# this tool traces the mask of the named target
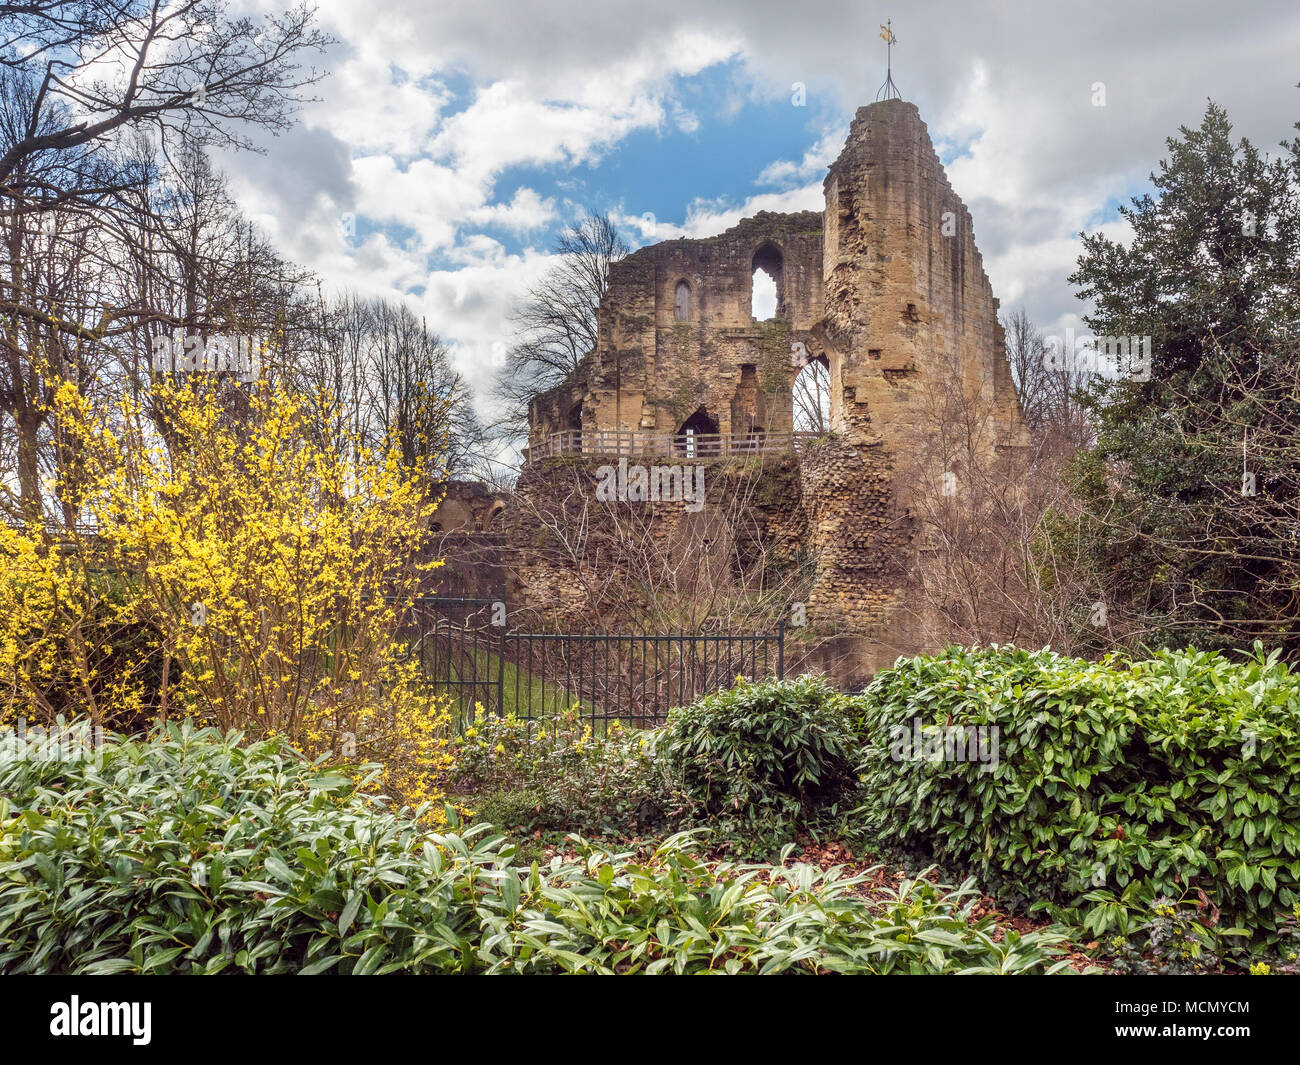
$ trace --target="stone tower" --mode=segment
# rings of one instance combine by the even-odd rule
[[[960,388],[981,396],[998,414],[990,432],[999,444],[1016,442],[1020,432],[1020,412],[1005,355],[997,304],[974,242],[971,216],[949,183],[914,104],[891,99],[859,109],[842,152],[825,179],[824,251],[825,337],[844,360],[840,383],[845,392],[845,427],[850,433],[871,424],[889,446],[899,446],[916,419],[913,403],[918,388]]]
[[[950,185],[916,107],[899,99],[859,108],[842,152],[824,181],[824,316],[820,327],[842,413],[838,426],[843,444],[828,470],[810,472],[820,563],[810,603],[815,615],[847,618],[859,639],[853,642],[865,673],[890,663],[897,654],[922,650],[916,615],[907,599],[908,575],[925,560],[910,515],[918,492],[959,489],[960,470],[949,469],[936,438],[936,418],[956,408],[976,413],[980,448],[989,451],[1024,444],[1023,419],[1006,358],[998,307],[974,240],[971,216]]]

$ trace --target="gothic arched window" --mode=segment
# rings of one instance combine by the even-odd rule
[[[757,321],[764,321],[776,317],[784,317],[785,313],[783,294],[783,256],[778,248],[769,242],[764,244],[755,252],[752,262],[751,315]]]

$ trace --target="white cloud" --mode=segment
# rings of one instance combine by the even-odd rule
[[[553,198],[542,198],[534,189],[523,187],[516,190],[508,204],[497,203],[478,208],[468,213],[468,220],[479,225],[498,226],[519,234],[534,232],[544,227],[556,218],[557,214]]]
[[[828,167],[840,154],[848,133],[848,124],[837,124],[822,135],[804,154],[799,161],[777,160],[765,167],[754,183],[763,186],[778,186],[824,178]]]
[[[427,75],[414,77],[393,66],[382,57],[367,54],[348,59],[335,67],[324,98],[307,111],[305,119],[310,125],[329,130],[357,154],[386,153],[398,156],[412,156],[423,150],[451,97],[444,85]]]
[[[738,205],[731,206],[724,203],[696,200],[688,209],[685,223],[675,235],[702,237],[716,234],[761,211],[783,213],[810,210],[821,211],[825,205],[822,183],[818,182],[778,193],[764,193],[751,196]]]
[[[701,123],[699,117],[695,112],[675,101],[672,106],[672,121],[679,131],[686,134],[693,134],[699,130]]]
[[[476,260],[467,259],[453,269],[425,272],[423,295],[406,301],[439,329],[451,352],[453,363],[477,392],[481,413],[493,415],[489,394],[494,378],[512,341],[509,320],[516,299],[554,263],[550,256],[531,252],[524,255],[501,255],[497,246]]]
[[[344,42],[327,64],[335,71],[304,116],[311,136],[289,135],[271,143],[271,165],[240,163],[240,201],[288,253],[334,283],[409,299],[451,342],[458,365],[481,386],[504,350],[512,301],[545,267],[547,256],[528,247],[595,193],[617,202],[623,191],[586,169],[612,157],[632,134],[649,131],[705,138],[710,124],[738,114],[754,101],[788,101],[793,81],[807,85],[808,138],[752,172],[720,178],[735,163],[720,152],[714,173],[700,174],[700,189],[732,188],[733,195],[695,198],[676,219],[646,217],[632,204],[613,216],[642,241],[715,234],[757,211],[821,210],[823,169],[839,152],[853,109],[874,99],[885,70],[877,13],[847,0],[827,0],[812,18],[800,5],[733,0],[676,9],[647,8],[642,0],[537,4],[522,1],[414,6],[405,0],[321,0],[322,21]],[[1009,7],[995,0],[915,4],[895,27],[894,78],[927,121],[955,189],[969,207],[996,295],[1007,309],[1022,303],[1043,326],[1061,328],[1081,310],[1065,280],[1075,265],[1079,231],[1107,214],[1105,205],[1141,186],[1179,124],[1197,124],[1208,96],[1227,106],[1239,133],[1266,149],[1289,135],[1300,105],[1293,59],[1300,46],[1300,12],[1291,1],[1263,0],[1233,10],[1233,30],[1225,34],[1222,9],[1173,0]],[[337,222],[344,211],[356,212],[368,236],[348,241]],[[713,95],[683,93],[680,80],[709,70]],[[528,168],[556,179],[567,199],[558,205]],[[1091,85],[1106,82],[1107,107],[1091,106]]]
[[[453,161],[459,172],[485,186],[510,166],[584,165],[596,161],[603,151],[635,129],[656,126],[665,118],[661,103],[646,94],[600,106],[529,98],[520,82],[502,81],[483,88],[468,108],[446,119],[430,146],[431,155]]]
[[[353,167],[358,187],[357,212],[378,224],[402,225],[416,231],[424,250],[430,252],[450,246],[454,241],[459,222],[471,211],[484,205],[485,193],[482,184],[461,171],[427,159],[417,159],[403,167],[391,156],[377,155],[355,159]]]

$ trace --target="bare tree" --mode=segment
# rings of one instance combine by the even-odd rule
[[[1044,337],[1030,319],[1024,308],[1020,308],[1003,321],[1007,357],[1016,389],[1026,421],[1031,428],[1037,428],[1044,422],[1048,401],[1048,387],[1046,379],[1050,371],[1046,367]]]
[[[121,190],[113,211],[102,211],[78,200],[40,211],[29,205],[1,217],[7,251],[0,265],[0,414],[11,420],[16,436],[14,476],[20,498],[6,509],[31,521],[42,516],[46,475],[64,472],[67,455],[51,447],[52,392],[68,382],[93,401],[127,390],[146,398],[152,335],[181,331],[208,339],[213,332],[255,336],[278,343],[285,290],[299,285],[309,275],[285,262],[237,211],[223,177],[209,166],[204,151],[194,146],[177,154],[175,166],[157,167],[159,178],[141,190]]]
[[[370,377],[370,400],[378,430],[397,443],[406,465],[421,470],[434,481],[468,472],[483,447],[483,435],[466,381],[451,366],[448,351],[436,334],[406,306],[377,302],[373,308],[375,346]]]
[[[0,189],[15,201],[49,193],[49,188],[24,169],[23,162],[38,155],[83,150],[109,154],[116,131],[149,129],[164,149],[177,135],[189,142],[251,149],[250,128],[285,130],[305,98],[302,91],[320,80],[324,72],[302,64],[304,54],[325,49],[333,40],[314,26],[315,12],[305,5],[258,20],[233,14],[230,0],[81,0],[71,3],[44,2],[0,5],[5,34],[0,50],[5,65],[35,86],[25,118],[0,152]],[[66,185],[58,191],[64,196],[81,190]]]
[[[343,440],[368,441],[375,438],[368,395],[374,311],[372,301],[350,292],[331,300],[325,297],[318,282],[314,296],[310,297],[292,344],[294,355],[286,370],[290,384],[313,403],[312,429],[321,440]]]
[[[828,367],[823,356],[811,362],[799,372],[795,379],[792,395],[793,405],[793,427],[795,431],[804,431],[822,434],[830,432],[830,377]]]
[[[363,447],[377,448],[387,440],[396,443],[405,463],[428,478],[431,490],[447,479],[479,474],[489,447],[488,435],[477,414],[468,384],[451,363],[450,354],[438,335],[406,306],[346,293],[329,300],[318,291],[314,299],[302,301],[283,367],[287,379],[315,405],[314,431],[328,439],[350,438]]]
[[[0,309],[0,423],[6,436],[12,431],[12,467],[8,468],[0,506],[10,519],[37,520],[43,513],[43,485],[58,466],[56,456],[49,451],[52,395],[60,383],[71,382],[83,395],[91,392],[112,353],[107,343],[80,325],[96,311],[105,280],[103,236],[83,215],[62,212],[12,214],[1,222],[4,230],[4,292],[20,296],[21,306]]]
[[[554,247],[556,263],[521,301],[513,317],[517,340],[508,352],[495,390],[506,409],[504,431],[517,438],[526,436],[528,406],[535,396],[555,386],[576,370],[586,355],[595,350],[597,339],[596,311],[607,290],[610,265],[628,255],[629,247],[607,214],[593,212],[564,231]]]
[[[289,269],[239,216],[203,151],[205,144],[252,148],[251,129],[283,130],[321,72],[301,66],[302,55],[330,44],[307,7],[259,20],[232,14],[231,0],[82,0],[70,3],[36,2],[0,5],[0,221],[5,246],[0,261],[0,415],[14,430],[11,464],[0,477],[0,501],[11,516],[34,521],[44,516],[43,473],[59,472],[71,458],[58,446],[50,415],[52,391],[70,382],[84,395],[115,386],[139,387],[154,323],[205,334],[212,328],[258,329],[270,340],[285,331],[273,327],[305,273]]]
[[[538,620],[541,625],[570,625],[582,631],[626,630],[657,634],[772,631],[792,601],[803,600],[811,580],[812,558],[783,558],[757,499],[766,479],[793,473],[774,474],[762,457],[748,464],[697,463],[707,500],[698,510],[677,502],[601,501],[595,490],[599,470],[595,463],[541,463],[525,467],[512,498],[512,515],[522,546],[514,567],[521,572],[563,577],[563,589]],[[797,491],[787,502],[794,512],[800,507]]]
[[[1006,339],[1005,350],[1027,425],[1035,432],[1047,432],[1060,437],[1075,447],[1087,446],[1092,438],[1090,425],[1078,398],[1080,391],[1088,386],[1089,373],[1068,364],[1054,365],[1043,333],[1032,322],[1024,308],[1020,308],[1003,321]]]
[[[1085,517],[1063,474],[1076,449],[1061,433],[1031,431],[1028,444],[1012,446],[1000,438],[991,399],[959,389],[933,389],[924,393],[912,445],[901,450],[899,471],[909,488],[909,511],[915,524],[917,552],[908,606],[930,646],[1008,642],[1078,651],[1107,647],[1138,635],[1132,622],[1113,613],[1114,598],[1105,572],[1089,562],[1079,545],[1087,535]],[[958,366],[953,363],[950,379],[961,380]]]

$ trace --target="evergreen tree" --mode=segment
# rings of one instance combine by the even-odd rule
[[[1080,459],[1077,472],[1100,559],[1113,575],[1111,611],[1128,631],[1148,643],[1248,646],[1256,638],[1300,650],[1300,331],[1300,140],[1283,146],[1283,155],[1269,159],[1244,139],[1234,145],[1227,113],[1211,102],[1198,129],[1181,128],[1152,179],[1157,194],[1137,197],[1120,212],[1133,230],[1130,243],[1088,234],[1072,283],[1096,308],[1084,321],[1097,336],[1150,336],[1150,371],[1095,383],[1087,400],[1097,428],[1097,448]]]

